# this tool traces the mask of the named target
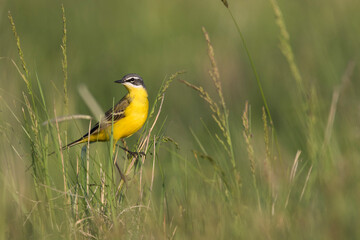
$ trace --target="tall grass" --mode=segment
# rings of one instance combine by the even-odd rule
[[[226,105],[223,93],[219,70],[215,58],[214,50],[207,32],[204,27],[202,28],[208,47],[208,54],[211,64],[211,70],[209,70],[209,75],[213,83],[216,90],[218,101],[213,99],[204,88],[196,86],[184,80],[181,80],[184,84],[198,92],[199,96],[204,99],[209,106],[212,112],[211,116],[216,123],[222,135],[219,136],[215,131],[210,130],[209,133],[211,137],[215,137],[216,141],[222,146],[225,153],[226,154],[222,156],[227,160],[223,163],[219,162],[219,160],[215,160],[206,154],[206,150],[202,147],[204,152],[199,154],[194,151],[194,156],[203,158],[209,160],[218,176],[227,188],[223,190],[226,196],[238,192],[241,180],[240,179],[240,175],[237,168],[235,158],[229,123],[229,110]],[[198,140],[200,147],[205,145]]]
[[[30,74],[26,64],[20,42],[20,38],[17,32],[13,18],[9,10],[8,15],[13,33],[15,38],[22,67],[24,72],[19,72],[27,87],[28,92],[27,94],[23,93],[23,97],[25,102],[25,110],[23,107],[22,109],[24,121],[24,125],[22,126],[30,143],[31,161],[31,166],[33,173],[33,179],[36,187],[35,189],[36,201],[48,201],[48,206],[45,205],[39,206],[39,210],[40,216],[49,216],[49,218],[45,225],[53,225],[53,206],[51,201],[49,201],[52,197],[51,191],[47,188],[43,188],[42,186],[50,186],[50,181],[48,173],[47,174],[48,168],[47,147],[46,149],[43,134],[43,130],[40,126],[39,108],[47,109],[43,97],[41,98],[43,102],[37,102],[33,90],[30,78]],[[42,96],[42,89],[38,81],[39,92]]]
[[[158,123],[166,91],[170,84],[181,72],[176,73],[164,81],[150,111],[148,122],[142,131],[140,139],[133,148],[145,154],[128,155],[119,147],[115,153],[110,140],[108,157],[101,157],[105,152],[97,152],[95,156],[90,153],[91,149],[89,143],[82,148],[81,155],[70,155],[70,151],[63,151],[58,147],[66,144],[66,134],[63,142],[59,121],[72,120],[72,117],[58,118],[58,113],[54,107],[54,120],[48,117],[52,114],[48,111],[39,78],[36,77],[39,96],[34,92],[32,85],[33,79],[28,69],[13,18],[9,11],[10,24],[14,34],[23,71],[18,70],[27,87],[28,92],[23,94],[25,105],[23,109],[23,121],[18,120],[28,139],[31,149],[31,161],[30,168],[34,182],[35,198],[36,204],[28,215],[27,221],[31,223],[33,233],[31,237],[38,238],[47,234],[73,238],[81,237],[86,238],[102,238],[111,233],[120,231],[122,225],[127,225],[121,219],[122,214],[133,209],[138,209],[139,219],[147,216],[151,199],[146,198],[146,204],[142,204],[144,193],[151,193],[152,187],[143,190],[145,179],[143,172],[143,166],[147,158],[153,160],[153,169],[157,157],[156,153],[162,142],[162,132],[161,125],[154,134],[155,127]],[[66,46],[67,36],[65,11],[62,5],[63,23],[63,35],[61,47],[63,56],[62,63],[64,78],[65,113],[68,113],[68,104],[67,83],[68,79]],[[140,203],[134,206],[127,207],[127,197],[125,185],[134,179],[138,179]],[[54,166],[58,166],[62,176],[63,187],[59,186],[53,176]],[[55,148],[55,155],[48,155],[48,148]],[[151,176],[150,186],[154,185],[154,168]],[[121,158],[125,159],[123,169],[118,164]],[[52,136],[52,141],[45,140],[48,136]],[[25,209],[23,215],[30,211]],[[89,125],[89,131],[92,123],[91,119]]]

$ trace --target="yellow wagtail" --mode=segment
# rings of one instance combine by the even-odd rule
[[[148,113],[148,95],[142,78],[136,74],[127,74],[120,80],[115,81],[115,83],[119,83],[125,86],[129,93],[123,97],[115,106],[107,111],[104,117],[100,122],[96,123],[90,131],[77,140],[63,147],[62,150],[69,148],[76,145],[90,141],[90,142],[103,141],[110,141],[111,131],[113,128],[113,149],[115,149],[115,145],[119,139],[125,138],[131,136],[141,128],[147,119]]]

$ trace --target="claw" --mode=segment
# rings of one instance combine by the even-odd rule
[[[140,155],[145,156],[147,155],[143,152],[135,152],[131,151],[128,149],[124,147],[120,146],[121,150],[122,149],[134,157],[138,157]]]

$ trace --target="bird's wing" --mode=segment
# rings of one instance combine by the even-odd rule
[[[90,135],[96,134],[100,132],[101,130],[105,129],[110,126],[117,121],[125,117],[125,110],[129,105],[131,101],[131,99],[126,95],[113,107],[115,108],[111,108],[107,111],[106,112],[104,117],[100,122],[96,123],[90,131]],[[89,133],[87,133],[82,138],[87,137]]]

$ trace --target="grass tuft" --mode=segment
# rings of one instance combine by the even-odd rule
[[[228,120],[228,111],[223,95],[222,88],[219,71],[215,60],[214,51],[211,43],[210,38],[205,28],[202,28],[208,47],[208,54],[212,67],[209,74],[216,89],[217,95],[218,93],[219,103],[212,99],[209,94],[200,86],[196,86],[184,80],[181,80],[185,85],[193,89],[198,92],[200,97],[204,99],[208,104],[212,112],[213,112],[212,117],[217,124],[224,137],[224,140],[217,135],[216,136],[217,139],[221,144],[223,146],[229,157],[232,165],[233,170],[235,171],[236,167],[235,159],[233,149],[233,145],[232,143]]]

